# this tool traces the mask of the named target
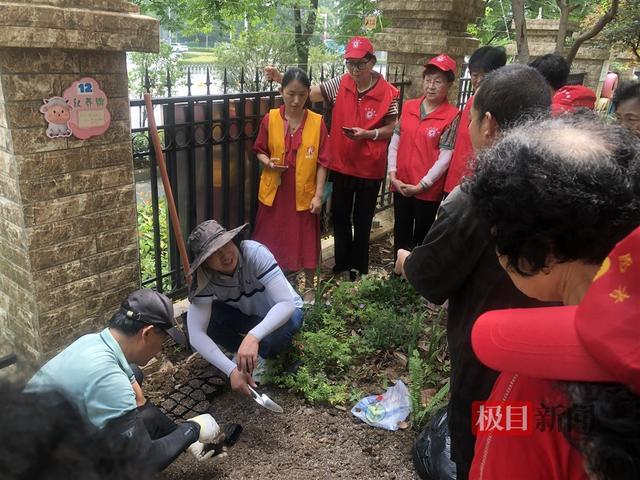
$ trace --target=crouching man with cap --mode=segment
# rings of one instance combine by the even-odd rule
[[[178,425],[168,418],[152,403],[144,399],[140,386],[141,372],[137,381],[131,365],[143,365],[160,352],[163,343],[169,336],[179,343],[186,343],[184,336],[174,326],[173,306],[169,298],[152,290],[142,289],[131,293],[110,320],[107,328],[98,333],[85,335],[74,342],[44,365],[27,384],[24,391],[33,392],[59,391],[96,427],[134,441],[146,470],[159,471],[167,466],[187,448],[200,460],[212,457],[218,449],[207,450],[206,444],[217,443],[223,439],[219,426],[210,414],[200,415]]]
[[[255,381],[259,381],[265,358],[272,358],[289,345],[293,336],[301,327],[303,318],[302,301],[287,280],[270,251],[262,244],[249,240],[241,240],[240,234],[246,231],[247,225],[228,231],[212,219],[199,224],[189,236],[188,243],[193,257],[189,274],[193,276],[189,298],[191,304],[188,311],[187,321],[190,343],[204,358],[229,376],[232,390],[250,396],[248,385],[255,387]],[[218,345],[235,354],[233,361],[226,357]]]

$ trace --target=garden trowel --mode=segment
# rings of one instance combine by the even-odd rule
[[[283,409],[276,403],[272,400],[265,394],[260,394],[256,391],[250,386],[248,387],[254,400],[259,404],[265,408],[276,413],[283,413]]]

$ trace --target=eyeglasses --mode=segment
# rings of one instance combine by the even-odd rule
[[[441,88],[446,83],[441,80],[437,79],[429,79],[425,78],[423,81],[426,86],[433,86],[437,88]]]
[[[347,68],[351,70],[356,70],[360,71],[364,69],[365,67],[369,62],[369,60],[365,61],[355,61],[347,60],[345,63]]]

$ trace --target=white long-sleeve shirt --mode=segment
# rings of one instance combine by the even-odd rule
[[[437,180],[445,174],[449,166],[452,156],[453,150],[441,148],[438,158],[435,162],[422,178],[419,183],[426,189],[430,188]],[[400,138],[399,133],[394,133],[391,139],[388,151],[388,173],[395,172],[397,171],[397,155]]]
[[[208,361],[229,376],[236,367],[235,363],[228,359],[216,344],[207,334],[213,301],[221,301],[249,316],[260,316],[264,319],[250,331],[259,341],[286,323],[297,308],[302,307],[302,300],[289,283],[269,250],[258,242],[248,240],[241,243],[237,270],[231,276],[210,272],[209,283],[193,297],[187,315],[189,338],[192,347]]]

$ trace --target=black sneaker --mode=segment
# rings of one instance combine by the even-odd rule
[[[360,272],[356,269],[350,269],[349,272],[349,278],[351,282],[353,282],[357,281],[360,277]]]
[[[332,273],[335,275],[339,275],[339,274],[348,270],[348,268],[346,267],[342,267],[338,265],[335,265],[332,269]]]

